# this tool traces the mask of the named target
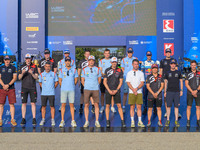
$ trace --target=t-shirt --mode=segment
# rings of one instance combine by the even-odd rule
[[[160,62],[159,64],[159,61],[155,61],[153,60],[147,61],[148,60],[144,61],[143,61],[141,65],[141,68],[144,73],[146,79],[147,77],[147,76],[151,74],[151,68],[152,64],[157,64],[159,67]]]
[[[37,66],[36,65],[31,63],[30,66],[27,66],[26,63],[22,63],[24,64],[20,67],[20,71],[19,74],[23,73],[22,72],[22,70],[25,70],[26,71],[22,78],[22,88],[30,89],[34,89],[35,91],[36,87],[36,81],[33,77],[28,71],[31,69],[33,72],[33,74],[38,74]]]
[[[175,58],[165,59],[167,58],[163,59],[160,61],[160,68],[164,69],[163,70],[162,75],[166,74],[169,70],[170,71],[171,68],[170,65],[171,60]]]
[[[51,70],[54,71],[54,68],[57,68],[57,64],[55,63],[54,59],[50,58],[48,61],[44,58],[40,60],[39,63],[38,68],[41,68],[41,72],[44,72],[45,68],[44,70],[44,67],[46,63],[46,62],[50,62],[51,66]]]
[[[164,83],[164,80],[161,74],[160,76],[159,73],[156,78],[153,74],[149,74],[151,75],[148,75],[146,80],[146,84],[150,84],[150,87],[155,94],[160,88],[161,86],[161,83]],[[154,98],[152,94],[149,92],[148,93],[148,98]],[[162,98],[162,92],[160,92],[158,96],[158,98]]]
[[[167,79],[168,81],[167,87],[167,91],[172,92],[179,92],[180,90],[180,81],[178,80],[182,79],[182,77],[181,72],[177,70],[173,71],[170,70],[170,71],[166,73],[164,79]]]
[[[4,84],[9,84],[13,78],[13,74],[17,74],[16,67],[15,67],[11,65],[10,65],[7,67],[4,65],[0,67],[0,71],[1,79],[2,80]],[[9,89],[14,89],[14,87],[15,89],[14,84],[13,84],[9,86]],[[0,89],[3,89],[2,85],[0,83]]]
[[[141,71],[140,70],[136,71],[130,70],[132,71],[130,71],[127,73],[126,82],[130,82],[130,84],[131,84],[133,88],[137,88],[141,83],[142,82],[146,81],[145,80],[144,77],[144,73]],[[142,93],[142,88],[141,88],[139,89],[138,89],[137,93]],[[129,93],[133,93],[133,92],[129,87]]]
[[[188,83],[191,89],[193,90],[197,90],[198,86],[199,88],[200,76],[200,72],[198,71],[195,72],[197,73],[193,73],[191,70],[190,72],[186,74],[186,80],[188,80]],[[191,93],[188,89],[187,92],[188,94],[192,94]]]
[[[58,80],[57,74],[52,71],[51,70],[48,74],[45,70],[44,72],[40,74],[39,78],[39,82],[42,83],[42,91],[41,95],[45,96],[50,95],[55,95],[55,82],[59,81]]]
[[[89,67],[84,68],[82,71],[81,77],[85,78],[85,82],[84,87],[85,90],[99,90],[99,85],[98,78],[101,77],[101,73],[99,68],[95,66],[91,68]]]
[[[79,77],[78,76],[77,70],[76,69],[71,67],[69,70],[65,67],[66,68],[63,68],[61,69],[59,74],[59,78],[63,78],[62,79],[61,91],[74,91],[75,89],[75,78]]]
[[[124,78],[126,78],[127,73],[133,69],[132,62],[134,59],[138,59],[135,57],[130,57],[132,58],[126,57],[122,59],[121,62],[121,67],[125,68],[124,69]]]
[[[120,79],[123,79],[123,73],[121,69],[120,68],[112,69],[112,67],[110,67],[105,70],[105,74],[104,78],[107,78],[107,83],[110,90],[116,90],[120,82],[119,83]],[[107,89],[106,90],[107,92]]]
[[[66,64],[65,63],[65,59],[61,59],[63,60],[60,60],[58,68],[59,69],[65,68]],[[70,63],[71,67],[76,68],[76,66],[75,61],[71,59],[71,65]]]
[[[105,70],[111,66],[111,62],[110,61],[112,60],[108,59],[107,61],[104,57],[104,59],[101,59],[99,62],[99,67],[103,68],[102,69],[102,73],[105,74]],[[103,79],[103,76],[102,77]]]

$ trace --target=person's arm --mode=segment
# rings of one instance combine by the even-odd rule
[[[134,89],[131,84],[130,82],[127,82],[128,87],[133,91],[134,94]]]
[[[8,85],[10,86],[15,83],[15,82],[17,79],[17,74],[15,74],[17,73],[13,74],[13,78]]]
[[[98,82],[100,85],[101,81],[101,77],[98,77]]]
[[[41,74],[41,68],[38,67],[38,73]]]
[[[125,68],[123,67],[125,67],[124,62],[124,57],[121,61],[121,68],[124,73]]]
[[[161,85],[160,89],[157,91],[157,94],[160,94],[161,90],[162,91],[164,87],[164,82],[162,82]]]
[[[0,76],[0,83],[5,91],[7,88],[6,86],[5,88],[5,85],[1,78],[1,73]]]
[[[144,86],[144,81],[141,81],[140,85],[136,88],[138,90]]]
[[[166,78],[164,81],[164,97],[166,97],[167,88],[168,80]]]
[[[78,81],[78,77],[77,77],[73,80],[76,80],[74,81],[75,85],[76,85]]]
[[[21,80],[26,72],[25,70],[22,70],[20,74],[18,75],[18,79]]]
[[[54,68],[54,73],[56,73],[57,72],[57,68]]]
[[[160,68],[159,70],[159,74],[162,75],[163,75],[163,68]]]
[[[33,72],[29,70],[29,72],[36,81],[38,78],[38,74],[37,73],[33,74]]]
[[[58,81],[56,81],[55,84],[55,89],[58,85]]]
[[[99,68],[98,70],[98,82],[100,85],[101,81],[101,72]]]
[[[83,77],[81,77],[81,82],[84,87],[85,79],[84,77]]]
[[[112,95],[112,92],[109,87],[107,83],[107,78],[104,78],[103,83],[108,92]]]
[[[154,94],[155,94],[151,88],[149,83],[147,83],[146,86],[149,92],[154,96]]]
[[[62,78],[59,78],[59,84],[61,88],[62,82]]]
[[[123,78],[120,78],[118,87],[117,87],[115,95],[118,91],[119,91],[123,83]]]
[[[42,88],[42,82],[39,82],[40,87]]]
[[[180,96],[184,95],[183,94],[183,79],[179,79],[180,81],[180,88],[181,86]]]
[[[188,90],[192,93],[193,93],[193,91],[190,86],[189,83],[189,81],[187,80],[185,80],[185,85]]]

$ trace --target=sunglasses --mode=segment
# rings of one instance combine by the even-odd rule
[[[92,68],[91,67],[90,70],[92,74],[93,72]]]
[[[69,71],[67,71],[67,76],[69,76]]]
[[[134,76],[136,76],[136,72],[134,70]]]

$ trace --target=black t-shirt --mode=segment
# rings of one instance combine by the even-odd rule
[[[11,65],[10,65],[7,67],[4,65],[0,67],[1,80],[2,80],[4,84],[9,84],[10,82],[13,78],[13,74],[17,74],[16,67],[15,67]],[[13,83],[9,88],[10,89],[14,89],[15,88]],[[0,89],[3,89],[2,85],[0,83]]]
[[[183,79],[182,78],[181,72],[177,70],[173,71],[170,70],[170,71],[166,73],[164,78],[168,80],[167,89],[167,91],[172,92],[179,92],[180,90],[180,83],[179,79]]]
[[[198,71],[195,72],[197,73],[193,73],[191,70],[190,72],[186,74],[186,80],[188,80],[188,83],[191,89],[193,90],[197,90],[198,86],[199,88],[200,76],[200,72]],[[187,92],[188,94],[192,94],[191,93],[188,89]]]
[[[45,68],[44,70],[44,67],[46,63],[46,62],[50,62],[51,64],[51,70],[54,71],[54,68],[57,68],[57,64],[55,63],[54,59],[50,58],[51,59],[47,60],[44,58],[40,60],[39,63],[38,68],[41,68],[41,72],[44,72]]]
[[[168,59],[164,58],[166,59],[162,59],[160,62],[160,68],[164,69],[163,70],[162,75],[166,74],[169,70],[170,72],[170,67],[171,69],[170,64],[170,63],[173,58]]]
[[[23,75],[22,80],[22,88],[31,89],[36,89],[36,81],[28,71],[31,69],[33,72],[33,74],[38,74],[37,66],[36,65],[31,63],[30,67],[29,65],[28,67],[24,62],[23,64],[20,68],[20,70],[19,74],[23,73],[22,72],[22,70],[26,70],[26,73]]]
[[[158,74],[156,78],[153,74],[149,74],[151,75],[148,75],[146,80],[146,84],[150,84],[150,87],[155,94],[160,88],[161,86],[161,83],[164,83],[164,79],[163,79],[162,75],[160,75]],[[148,93],[148,97],[149,99],[154,98],[152,94],[149,92]],[[162,92],[160,92],[158,96],[158,98],[162,98]]]
[[[120,68],[112,69],[112,67],[110,67],[105,70],[105,74],[104,78],[107,78],[107,83],[110,90],[116,90],[119,84],[120,79],[123,79],[123,73],[121,69]],[[106,90],[107,92],[107,89]]]

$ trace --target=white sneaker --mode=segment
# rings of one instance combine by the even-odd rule
[[[89,121],[86,121],[83,127],[86,128],[89,126]]]
[[[51,126],[55,126],[55,120],[53,119],[51,119]]]
[[[134,128],[135,126],[135,122],[133,121],[131,121],[131,127]]]
[[[66,125],[65,124],[64,120],[61,120],[59,127],[62,128]]]
[[[95,126],[99,128],[100,127],[102,126],[100,124],[99,121],[95,121]]]
[[[167,113],[165,113],[164,115],[165,119],[167,117]]]
[[[114,113],[116,113],[115,107],[111,107],[111,111]]]
[[[39,125],[42,126],[44,125],[45,121],[45,119],[42,119]]]
[[[77,125],[74,119],[72,122],[71,120],[71,126],[73,127],[77,127]]]
[[[104,106],[102,106],[99,112],[102,113],[104,112]]]

